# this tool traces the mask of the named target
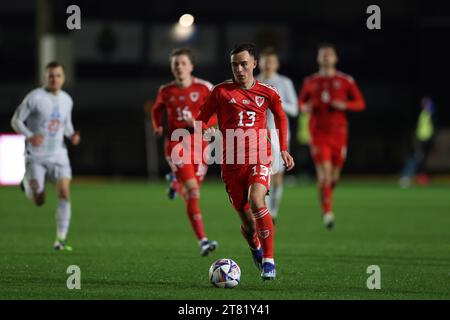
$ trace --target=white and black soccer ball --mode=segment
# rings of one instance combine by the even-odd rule
[[[222,288],[233,288],[237,286],[240,282],[241,272],[240,268],[236,262],[231,259],[219,259],[212,264],[209,270],[209,277],[210,281],[215,287]]]

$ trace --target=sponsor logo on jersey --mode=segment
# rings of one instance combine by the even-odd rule
[[[233,98],[231,99],[230,99],[228,103],[231,104],[235,104],[236,102],[237,101]]]
[[[61,120],[60,122],[61,115],[59,112],[59,106],[55,105],[57,106],[54,106],[53,110],[50,116],[50,119],[48,123],[48,131],[50,135],[51,136],[55,136],[58,131],[60,126]]]
[[[243,102],[241,103],[246,104],[250,104],[250,100],[245,99],[241,101]]]
[[[50,135],[53,136],[57,133],[60,126],[60,120],[58,119],[51,119],[48,124],[48,130]]]
[[[182,101],[186,100],[185,99],[185,97],[183,96],[179,96],[179,100]]]
[[[261,107],[264,103],[264,99],[265,101],[264,97],[260,96],[255,96],[255,101],[258,107]]]
[[[190,94],[190,98],[192,102],[196,102],[197,101],[199,97],[199,93],[197,92],[191,92]]]

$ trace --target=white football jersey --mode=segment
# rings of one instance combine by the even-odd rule
[[[64,141],[64,136],[69,137],[73,135],[74,131],[71,116],[73,105],[73,101],[69,94],[62,90],[56,95],[42,88],[37,88],[29,93],[16,110],[11,120],[11,124],[15,131],[24,135],[28,138],[36,134],[41,134],[44,138],[42,145],[35,147],[28,141],[26,143],[26,150],[25,152],[27,157],[52,157],[68,153]]]
[[[256,77],[260,82],[268,84],[276,88],[280,96],[282,103],[283,109],[287,115],[295,117],[298,113],[298,101],[294,86],[292,81],[287,77],[276,73],[270,78],[265,78],[261,73]],[[267,112],[267,129],[276,129],[273,113],[269,110]],[[287,136],[288,142],[290,139],[291,133],[290,135],[289,120],[288,123],[288,129]],[[273,141],[278,141],[277,137],[273,137]]]

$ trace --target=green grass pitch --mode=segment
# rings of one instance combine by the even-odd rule
[[[47,187],[47,203],[41,208],[34,207],[17,187],[0,187],[0,299],[450,299],[450,199],[449,184],[439,184],[402,190],[393,182],[353,182],[344,180],[335,193],[336,229],[331,232],[325,231],[321,222],[315,186],[309,183],[286,187],[276,230],[275,249],[277,268],[277,279],[273,282],[262,282],[252,260],[247,246],[239,231],[239,219],[229,203],[222,183],[212,180],[205,182],[201,190],[201,205],[206,230],[210,239],[219,240],[219,249],[208,257],[200,257],[198,247],[180,199],[169,201],[165,193],[166,183],[128,182],[97,183],[75,182],[72,188],[73,217],[69,239],[74,252],[56,252],[51,248],[55,231],[55,198],[53,186]],[[208,268],[217,258],[231,258],[239,264],[242,271],[241,284],[232,290],[213,288],[208,281]],[[81,269],[81,290],[69,290],[66,286],[68,265],[78,265]],[[381,269],[381,290],[369,290],[366,286],[368,265],[378,265]]]

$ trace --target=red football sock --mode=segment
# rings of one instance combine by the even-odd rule
[[[241,232],[241,233],[248,243],[251,249],[257,249],[260,245],[259,238],[258,240],[257,232],[255,232],[252,234],[246,232],[243,226],[242,224],[240,228]]]
[[[331,186],[330,185],[320,186],[320,200],[322,208],[324,214],[332,211],[332,193],[333,191]]]
[[[256,221],[256,227],[259,240],[260,241],[263,253],[263,258],[273,258],[274,252],[274,231],[272,219],[267,208],[263,207],[264,208],[259,208],[252,212]]]
[[[187,212],[191,225],[198,240],[206,238],[206,236],[203,225],[202,216],[199,207],[199,189],[191,189],[186,195],[186,206]]]

